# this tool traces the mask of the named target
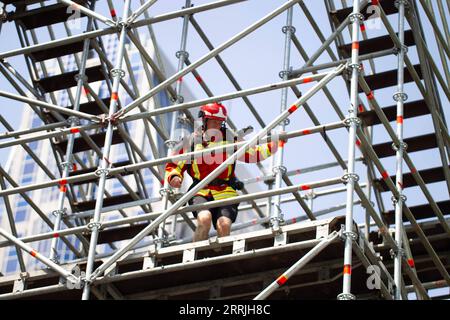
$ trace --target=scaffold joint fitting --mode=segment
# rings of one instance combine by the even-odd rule
[[[280,172],[283,177],[286,174],[287,170],[288,169],[284,166],[280,165],[281,166],[274,166],[272,169],[273,174],[276,175]]]
[[[282,31],[285,35],[288,31],[292,34],[295,34],[296,30],[297,29],[293,26],[283,26],[282,29]]]
[[[397,9],[398,9],[401,4],[403,4],[405,7],[405,9],[409,8],[409,4],[410,5],[408,0],[395,0],[394,4]]]
[[[88,76],[84,74],[76,74],[74,77],[75,81],[77,81],[77,83],[80,79],[83,84],[85,83],[88,83]]]
[[[399,248],[397,245],[396,247],[392,249],[391,248],[389,252],[391,256],[391,258],[394,258],[398,256],[405,257],[406,257],[406,252],[403,248]]]
[[[174,193],[172,189],[170,188],[161,188],[159,191],[159,193],[162,197],[167,196],[169,197],[173,195]]]
[[[359,13],[351,13],[349,16],[350,22],[353,23],[356,21],[362,22],[364,19],[364,18],[363,14]]]
[[[67,208],[63,208],[63,209],[54,210],[52,211],[52,215],[54,215],[56,217],[60,215],[62,217],[66,217],[67,215]]]
[[[408,95],[406,93],[402,92],[397,92],[393,94],[393,100],[397,102],[399,101],[403,101],[404,102],[408,100]]]
[[[408,46],[404,45],[401,45],[401,47],[395,46],[393,49],[393,51],[394,55],[398,55],[401,52],[405,53],[404,54],[408,53],[409,49]]]
[[[63,170],[67,169],[69,170],[73,170],[73,162],[69,161],[63,161],[65,162],[61,162],[59,165],[62,171]]]
[[[183,50],[178,50],[180,51],[177,51],[175,55],[176,57],[176,58],[180,59],[182,57],[183,59],[187,59],[189,57],[189,53],[187,51]]]
[[[391,199],[392,202],[394,206],[400,201],[403,203],[405,203],[407,199],[407,197],[403,194],[401,194],[400,197],[396,196],[392,196]]]
[[[102,227],[102,223],[98,222],[94,222],[92,221],[87,224],[87,228],[92,232],[95,228],[95,230],[100,230]]]
[[[125,71],[122,69],[116,68],[112,68],[110,72],[112,77],[117,77],[124,78],[125,76]]]
[[[354,295],[350,293],[342,293],[337,296],[337,300],[356,300],[356,299],[355,295]]]
[[[398,150],[406,151],[408,147],[407,143],[406,143],[402,141],[401,143],[400,141],[400,146],[398,146],[395,142],[391,144],[393,145],[391,146],[394,151],[400,151]]]
[[[108,176],[109,174],[109,169],[105,168],[99,168],[95,171],[95,175],[99,177],[103,176],[101,175]]]
[[[358,174],[354,173],[345,173],[342,177],[341,179],[344,184],[347,184],[351,179],[354,182],[358,182],[359,180],[360,179]]]
[[[78,117],[74,116],[69,116],[71,117],[68,117],[66,121],[67,121],[67,123],[71,126],[79,126],[80,124],[80,119]]]
[[[349,127],[353,124],[355,124],[357,128],[358,127],[361,125],[361,119],[358,117],[348,117],[343,120],[344,125],[348,128]]]
[[[290,76],[292,72],[292,68],[293,67],[289,68],[289,70],[283,70],[279,72],[279,76],[281,79],[285,79],[285,76],[287,80]]]

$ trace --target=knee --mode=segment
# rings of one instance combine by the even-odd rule
[[[227,229],[227,230],[231,228],[231,225],[232,223],[230,219],[226,217],[220,217],[217,222],[217,227],[221,229]]]
[[[198,225],[201,227],[203,227],[207,228],[211,226],[211,213],[208,211],[202,211],[198,214],[197,219]]]

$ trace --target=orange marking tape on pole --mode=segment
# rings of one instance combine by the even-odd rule
[[[291,114],[297,110],[298,108],[298,106],[295,105],[291,106],[288,110],[290,114],[291,112]]]
[[[302,131],[302,134],[305,135],[311,134],[311,131],[307,129],[306,129]]]
[[[278,285],[280,286],[284,285],[287,281],[287,277],[283,275],[282,275],[276,280]]]
[[[346,274],[351,275],[352,271],[352,269],[351,265],[344,265],[343,273],[344,275]]]

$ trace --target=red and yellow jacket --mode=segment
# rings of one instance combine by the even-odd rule
[[[167,163],[165,169],[166,173],[165,177],[169,182],[175,175],[182,179],[185,171],[194,179],[201,180],[207,176],[229,157],[233,153],[225,150],[214,153],[204,153],[194,159],[187,159],[175,162]],[[277,151],[278,145],[273,142],[261,144],[248,149],[246,153],[237,160],[248,163],[255,163],[266,159]],[[237,192],[232,187],[227,185],[215,186],[208,185],[195,194],[206,197],[210,194],[214,200],[219,200],[237,196]],[[230,141],[222,141],[218,142],[205,142],[193,144],[194,147],[192,151],[197,151],[217,147],[221,145],[233,143]],[[231,164],[215,178],[228,181],[234,175],[234,164]],[[178,155],[183,153],[183,148],[178,146],[171,155]]]

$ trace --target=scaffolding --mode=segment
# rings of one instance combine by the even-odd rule
[[[229,6],[239,7],[246,0],[219,0],[196,6],[187,0],[180,10],[150,17],[157,0],[124,1],[120,16],[111,0],[106,1],[111,19],[95,9],[101,1],[76,0],[42,1],[2,0],[0,4],[0,24],[15,23],[22,48],[0,53],[0,71],[17,92],[0,91],[0,96],[28,104],[45,124],[36,128],[16,131],[2,116],[0,120],[6,131],[0,135],[0,148],[21,146],[46,174],[48,180],[21,186],[0,166],[0,183],[10,230],[0,229],[0,247],[16,246],[21,274],[0,277],[0,299],[53,298],[80,299],[232,299],[395,299],[430,299],[429,289],[450,287],[449,200],[436,201],[428,184],[442,182],[447,200],[450,193],[449,138],[444,109],[450,100],[450,79],[447,60],[450,56],[450,34],[442,1],[438,0],[439,20],[431,1],[395,0],[353,0],[349,8],[344,0],[338,9],[334,0],[324,0],[331,31],[328,35],[309,10],[307,1],[295,0],[281,1],[278,7],[215,48],[195,17]],[[269,169],[258,163],[259,176],[243,180],[245,187],[238,197],[194,205],[186,205],[190,198],[257,143],[276,141],[277,137],[290,141],[302,137],[320,136],[336,161],[306,168],[287,168],[286,160],[290,143],[282,144]],[[192,130],[195,119],[191,110],[206,103],[241,99],[261,129],[245,141],[174,156],[170,153],[178,139],[176,129]],[[280,81],[244,90],[220,55],[275,18],[286,14],[286,24],[282,29],[284,49],[280,56]],[[232,231],[259,226],[257,230],[197,242],[177,236],[177,225],[196,229],[189,212],[239,203],[239,211],[253,211],[258,218],[233,225]],[[176,73],[168,76],[142,44],[137,28],[146,28],[153,35],[152,24],[183,18]],[[190,190],[182,193],[172,189],[164,179],[164,163],[188,160],[205,153],[227,150],[231,155],[207,177]],[[11,195],[20,195],[40,216],[52,231],[18,238],[10,199]],[[213,94],[198,69],[214,59],[235,90],[226,94]],[[127,42],[139,51],[144,69],[156,75],[158,83],[147,92],[139,92],[127,52]],[[249,97],[272,91],[281,92],[280,113],[266,123],[261,110],[253,105]],[[321,43],[310,56],[296,33],[294,18],[298,9],[303,13]],[[55,187],[59,188],[58,205],[51,220],[26,193]],[[61,176],[56,176],[44,165],[27,144],[49,140]],[[320,92],[324,94],[339,121],[321,123],[309,101]],[[408,120],[421,116],[431,117],[433,133],[405,138],[403,132]],[[181,94],[183,78],[191,73],[208,97],[186,102]],[[132,122],[141,122],[152,153],[151,160],[133,140],[126,124]],[[191,62],[187,48],[189,28],[193,28],[208,49],[207,53]],[[410,153],[437,151],[441,163],[440,167],[417,169]],[[78,19],[87,19],[86,28],[81,34],[72,35],[67,27],[68,7],[79,13]],[[117,33],[118,47],[114,63],[106,56],[102,37]],[[150,197],[143,178],[145,169],[150,171],[160,183],[160,197]],[[321,210],[314,210],[317,199],[346,192],[346,200]],[[417,186],[427,203],[408,207],[404,189]],[[314,125],[285,131],[299,109],[304,112]],[[165,91],[172,103],[148,111],[143,103]],[[329,136],[336,130],[347,134],[347,160]],[[125,144],[128,161],[115,163],[109,159],[113,144]],[[27,271],[22,258],[26,253],[48,266],[45,270]],[[78,258],[63,263],[58,259],[58,242],[63,242]],[[30,75],[21,75],[6,59],[24,56]],[[112,196],[105,187],[107,179],[117,179],[128,193]],[[337,101],[336,87],[329,84],[342,80],[349,94],[346,104]],[[377,60],[395,55],[398,62],[387,71],[377,71]],[[52,239],[49,257],[37,252],[30,243]],[[303,213],[287,219],[281,205],[296,202]],[[102,99],[90,84],[97,81],[106,81],[110,97]],[[379,21],[384,35],[372,38],[366,30],[373,19]],[[380,107],[383,94],[375,91],[390,88],[395,105]],[[298,183],[290,180],[308,172],[318,173],[322,179]],[[66,71],[61,56],[73,55],[78,71]],[[60,106],[54,94],[58,91],[67,91],[71,107]],[[381,127],[390,140],[374,145],[374,129]],[[45,62],[51,59],[58,61],[60,74],[48,75]],[[442,67],[435,61],[426,43],[436,40]],[[170,131],[159,125],[156,118],[173,113]],[[51,39],[41,44],[35,34],[35,28],[46,28]],[[301,68],[293,69],[291,45],[305,62]],[[53,24],[65,24],[66,36],[56,39]],[[354,209],[359,203],[364,209],[363,223],[356,223]],[[367,285],[368,270],[372,270],[379,284],[375,289]],[[106,222],[101,216],[114,210],[123,216]],[[80,199],[75,187],[94,195],[94,200]],[[97,254],[97,246],[108,243],[113,253]],[[90,54],[98,56],[100,66],[87,66],[87,60]],[[342,175],[331,177],[321,170],[338,167]],[[72,235],[80,239],[83,249],[76,248],[66,238]],[[432,34],[423,32],[422,21],[425,17],[432,27]],[[142,208],[144,214],[128,216],[125,209]],[[383,197],[391,195],[393,210],[388,211]],[[363,183],[356,166],[363,165],[367,180]],[[238,131],[238,126],[230,118],[227,124],[235,135]],[[157,147],[157,139],[165,141],[169,154]],[[255,192],[247,191],[254,183],[263,187]],[[395,166],[381,160],[395,156]],[[86,104],[79,103],[84,91],[89,100]],[[288,102],[288,91],[297,98]],[[350,43],[345,42],[346,29],[350,35]],[[154,210],[155,203],[163,203],[160,210]],[[131,85],[124,80],[126,73],[131,78]],[[408,94],[419,99],[407,102]],[[120,87],[130,100],[120,95]],[[345,216],[335,214],[344,208]],[[392,21],[399,23],[395,31]],[[82,152],[90,161],[83,161]]]

